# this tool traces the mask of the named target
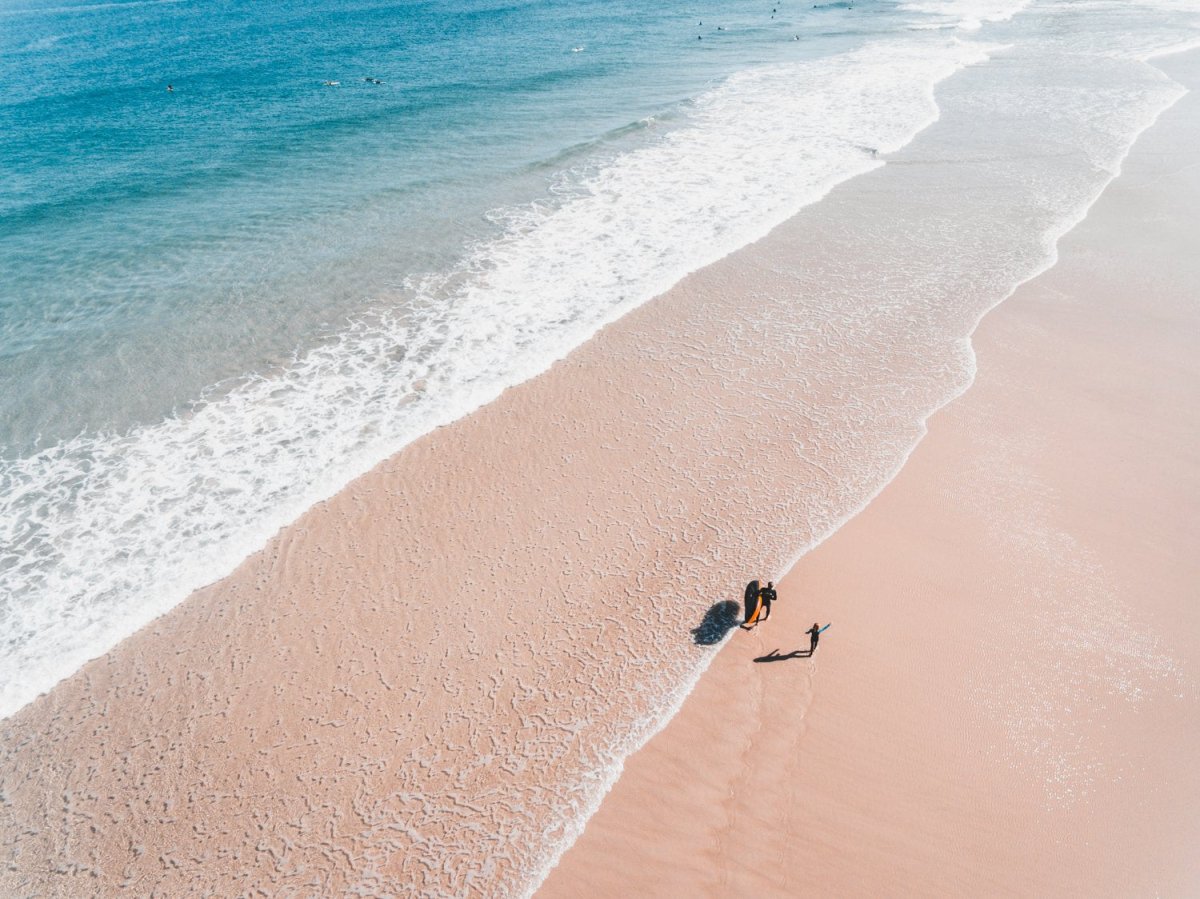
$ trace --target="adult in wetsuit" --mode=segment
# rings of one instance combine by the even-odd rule
[[[810,656],[814,653],[819,641],[820,625],[815,622],[813,626],[807,632],[810,636],[811,643],[808,655]]]
[[[759,596],[762,601],[763,609],[759,621],[765,621],[769,616],[771,608],[771,603],[777,599],[777,594],[773,586],[773,582],[768,582],[767,586],[760,589]]]

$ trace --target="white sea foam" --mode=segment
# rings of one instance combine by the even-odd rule
[[[1006,22],[1029,5],[1030,0],[912,0],[899,6],[902,10],[932,17],[934,21],[913,23],[913,28],[956,28],[963,31],[978,31],[986,23]]]
[[[360,323],[268,378],[257,378],[186,415],[124,434],[82,435],[0,469],[0,636],[6,648],[0,667],[0,714],[7,715],[207,582],[224,575],[287,522],[417,436],[476,409],[504,389],[542,371],[605,324],[662,291],[687,273],[747,244],[844,180],[883,164],[876,156],[899,148],[937,117],[933,86],[959,69],[987,58],[987,46],[932,35],[881,42],[835,57],[742,72],[699,99],[684,124],[650,145],[566,177],[553,201],[505,211],[506,235],[476,248],[463,269],[418,285],[415,302]]]

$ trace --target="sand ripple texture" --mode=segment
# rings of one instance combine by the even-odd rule
[[[738,600],[746,575],[776,575],[870,499],[904,462],[931,412],[968,385],[974,366],[968,336],[983,312],[1052,261],[1054,240],[1081,215],[1116,172],[1135,135],[1181,94],[1180,87],[1144,61],[1086,48],[1065,61],[1018,49],[946,83],[939,98],[957,130],[940,132],[935,155],[920,138],[891,163],[835,191],[753,247],[704,270],[614,324],[542,376],[513,389],[472,416],[425,436],[291,525],[228,578],[198,593],[0,725],[0,893],[7,895],[251,895],[505,896],[531,892],[594,810],[626,758],[668,718],[717,650],[692,634],[714,604]]]

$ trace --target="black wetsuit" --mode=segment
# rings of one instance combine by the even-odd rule
[[[810,655],[814,652],[818,645],[820,628],[816,625],[815,625],[806,632],[810,635],[811,641],[810,649],[809,653]]]
[[[765,620],[769,615],[772,602],[777,599],[777,592],[772,588],[768,587],[760,588],[759,596],[763,604],[763,610],[760,620]]]

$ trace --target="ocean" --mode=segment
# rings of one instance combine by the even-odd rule
[[[0,14],[0,574],[0,715],[8,715],[260,548],[278,528],[423,433],[462,416],[551,365],[602,327],[697,269],[755,240],[844,181],[878,167],[938,117],[937,86],[1021,40],[1124,59],[1164,52],[1195,20],[1189,3],[1085,3],[1101,26],[1048,36],[1021,31],[1024,2],[731,2],[680,6],[615,2],[448,2],[242,5],[216,2],[6,3]],[[1080,135],[1096,143],[1100,168],[1130,143],[1164,96],[1081,85]],[[1085,207],[1092,194],[1064,190],[1047,236]]]

